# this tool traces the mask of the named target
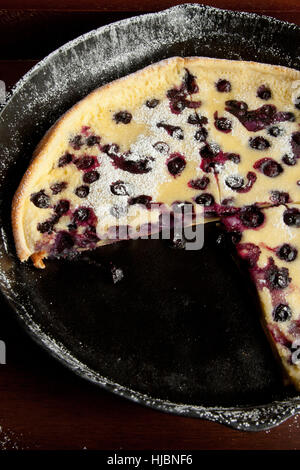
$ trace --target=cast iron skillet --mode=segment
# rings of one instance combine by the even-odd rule
[[[18,83],[0,115],[0,190],[1,208],[0,282],[2,291],[15,310],[20,321],[33,338],[64,364],[82,377],[127,398],[164,411],[221,422],[239,429],[258,430],[270,428],[300,410],[300,399],[292,389],[283,387],[279,371],[259,323],[259,310],[250,280],[241,274],[232,257],[230,248],[214,223],[206,225],[204,249],[197,251],[174,250],[169,242],[160,240],[141,240],[121,242],[69,260],[47,261],[47,270],[37,271],[29,263],[21,265],[16,257],[10,226],[10,206],[12,196],[29,161],[34,148],[44,133],[57,118],[79,99],[95,88],[166,57],[195,55],[249,60],[300,68],[299,28],[294,25],[255,15],[225,11],[197,5],[187,4],[158,13],[132,18],[92,31],[60,48],[37,65]],[[111,271],[114,267],[123,269],[124,278],[114,284]]]

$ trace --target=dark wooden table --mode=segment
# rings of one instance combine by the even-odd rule
[[[5,341],[7,349],[7,365],[0,365],[0,449],[147,449],[158,450],[167,449],[300,449],[300,417],[292,418],[273,430],[257,433],[237,432],[221,425],[199,420],[178,417],[151,410],[108,393],[78,378],[51,358],[31,341],[19,326],[4,299],[0,298],[1,319],[0,330],[0,339]],[[159,0],[131,0],[127,3],[123,0],[48,0],[0,0],[0,80],[4,80],[9,88],[40,59],[65,42],[89,30],[117,20],[146,12],[159,10],[185,1]],[[300,24],[300,0],[213,0],[203,2],[217,7],[255,12]]]

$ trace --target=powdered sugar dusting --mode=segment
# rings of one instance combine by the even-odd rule
[[[166,163],[169,155],[178,151],[189,161],[193,160],[200,163],[199,148],[195,144],[194,135],[195,131],[194,127],[186,123],[190,110],[186,109],[179,115],[171,114],[168,100],[164,99],[154,109],[150,109],[145,105],[136,110],[133,115],[134,121],[139,124],[145,124],[147,128],[147,135],[141,133],[128,149],[128,158],[132,161],[139,161],[145,158],[150,158],[149,163],[150,171],[142,174],[135,174],[115,167],[114,161],[102,152],[99,158],[101,178],[92,185],[87,200],[94,210],[99,220],[105,219],[106,223],[116,223],[115,219],[107,217],[108,206],[120,208],[125,217],[118,217],[118,224],[126,223],[127,219],[126,206],[129,198],[144,195],[151,196],[153,202],[157,201],[158,192],[161,185],[167,182],[171,182],[174,178],[168,171]],[[184,133],[184,140],[176,139],[176,135],[170,136],[165,129],[157,126],[158,123],[167,123],[174,126],[180,126]],[[111,184],[117,181],[124,181],[130,190],[126,196],[114,195],[111,190]],[[168,152],[161,152],[154,147],[157,142],[162,142],[168,146]],[[113,152],[120,158],[125,155],[120,152]]]

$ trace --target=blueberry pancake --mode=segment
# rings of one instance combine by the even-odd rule
[[[247,261],[261,300],[264,326],[290,380],[300,390],[300,372],[295,361],[295,341],[300,333],[297,306],[300,302],[298,253],[300,248],[297,235],[300,225],[300,129],[300,72],[283,67],[247,62],[194,57],[185,59],[176,57],[158,63],[95,90],[66,113],[48,132],[40,143],[14,197],[12,209],[12,222],[17,253],[21,261],[31,258],[36,267],[45,268],[43,259],[52,256],[63,256],[123,239],[147,235],[162,228],[164,214],[172,221],[177,210],[188,207],[192,223],[198,223],[197,215],[209,220],[221,220],[228,231],[234,235],[239,255]]]

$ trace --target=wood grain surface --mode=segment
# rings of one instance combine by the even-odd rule
[[[0,449],[154,449],[158,450],[185,449],[300,449],[300,417],[291,418],[275,429],[257,433],[238,432],[221,425],[201,420],[178,417],[155,411],[130,402],[106,392],[80,379],[63,367],[32,342],[22,330],[4,299],[0,297],[1,320],[0,339],[5,341],[7,349],[7,365],[0,365]],[[128,2],[121,0],[43,0],[0,0],[0,80],[4,80],[8,89],[41,58],[65,42],[93,28],[127,17],[145,12],[160,10],[185,1],[155,0],[132,0]],[[293,22],[300,25],[300,0],[204,0],[200,3],[224,8],[256,12]]]

